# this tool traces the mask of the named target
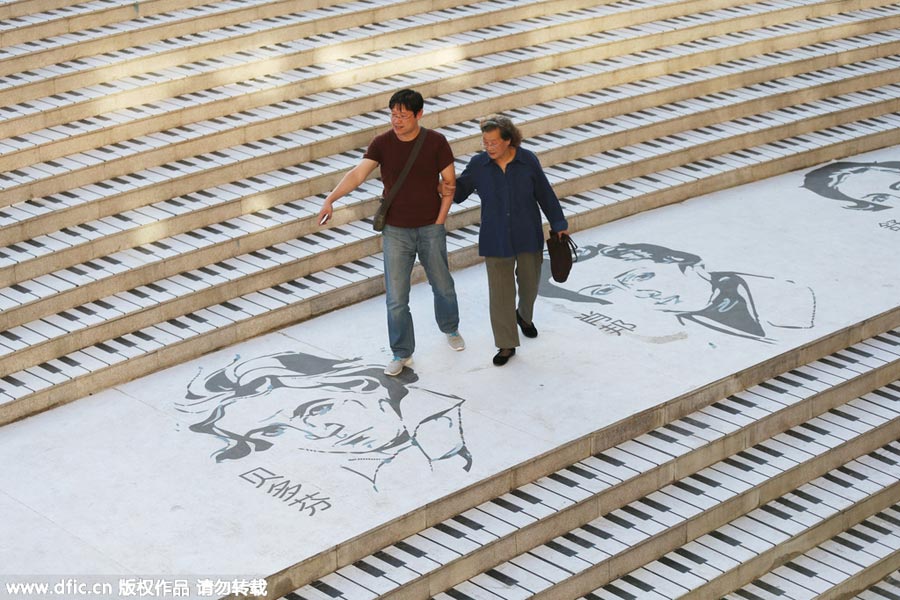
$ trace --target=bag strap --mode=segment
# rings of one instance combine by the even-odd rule
[[[420,126],[420,131],[410,155],[408,159],[391,190],[382,203],[382,209],[386,215],[390,205],[403,183],[414,162],[418,155],[420,150],[424,143],[427,132],[426,128]]]

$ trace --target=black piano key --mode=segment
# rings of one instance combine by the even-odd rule
[[[422,558],[427,556],[427,553],[417,548],[411,544],[403,541],[399,541],[394,544],[394,548],[395,547],[404,552],[416,558]]]
[[[897,518],[883,511],[876,513],[876,516],[900,528],[900,519]]]
[[[784,433],[789,436],[802,441],[806,443],[812,443],[816,440],[808,436],[802,434],[798,432],[793,429],[786,430]]]
[[[689,437],[693,434],[688,430],[671,423],[664,426],[664,428],[677,434],[684,437]]]
[[[313,588],[331,597],[336,598],[340,598],[342,594],[339,590],[319,580],[315,580],[310,584]]]
[[[874,390],[872,393],[886,399],[893,401],[900,401],[900,395],[896,395],[889,393],[882,389]]]
[[[809,578],[815,578],[817,575],[817,573],[792,561],[789,561],[784,564],[784,566]]]
[[[483,529],[483,525],[472,519],[462,515],[457,515],[451,519],[462,525],[476,531]]]
[[[591,472],[579,467],[575,465],[571,465],[565,469],[585,479],[595,479],[596,475]]]
[[[623,590],[617,586],[611,583],[604,586],[603,585],[603,589],[625,600],[636,600],[635,596]]]
[[[610,457],[606,455],[601,452],[593,455],[596,458],[614,466],[619,467],[625,466],[625,463],[617,459]]]
[[[594,547],[594,544],[587,540],[575,534],[570,532],[561,536],[568,541],[585,549]]]
[[[500,507],[515,513],[524,511],[522,508],[502,498],[495,498],[490,501],[494,504]]]
[[[660,440],[669,444],[673,444],[677,442],[676,438],[669,436],[655,430],[648,432],[650,436]]]
[[[813,433],[817,435],[824,436],[830,435],[831,432],[821,427],[807,423],[803,423],[798,426]]]
[[[706,486],[715,488],[720,487],[720,484],[714,480],[698,473],[696,473],[688,477],[688,479],[692,479]]]
[[[376,558],[395,568],[400,568],[405,566],[407,564],[405,562],[383,551],[379,550],[373,554]]]
[[[863,474],[856,471],[846,466],[840,466],[837,470],[844,474],[856,479],[860,481],[867,481],[868,477]]]
[[[863,551],[863,547],[848,540],[842,537],[843,533],[833,537],[832,540],[837,543],[846,547],[856,552],[860,552]]]
[[[764,581],[757,579],[752,582],[753,584],[771,594],[779,596],[786,596],[785,590],[782,590],[776,586],[768,583]]]
[[[733,395],[728,397],[729,400],[736,403],[749,408],[753,408],[757,406],[757,404],[753,402],[740,397],[736,395]]]
[[[563,555],[571,558],[577,556],[577,552],[562,545],[557,542],[550,541],[545,544],[545,546]]]
[[[735,415],[741,414],[740,411],[732,407],[724,405],[720,402],[717,402],[710,405],[724,412]]]
[[[849,347],[845,349],[845,353],[846,352],[854,354],[867,358],[872,358],[873,356],[872,354],[857,348]]]
[[[764,505],[759,508],[763,511],[771,515],[779,518],[783,520],[790,520],[792,516],[769,505]]]
[[[776,380],[792,387],[802,387],[803,383],[794,380],[787,377],[783,375],[779,375],[774,378]]]
[[[764,453],[775,458],[781,458],[783,455],[783,453],[768,447],[763,443],[759,443],[755,445],[752,448],[762,453]]]
[[[890,466],[894,466],[897,465],[897,461],[894,460],[889,457],[884,455],[877,451],[875,451],[868,454],[872,458]]]
[[[374,577],[382,577],[386,574],[381,570],[368,563],[363,560],[357,560],[353,565],[368,574]]]
[[[57,359],[71,367],[75,367],[80,366],[80,363],[74,359],[73,359],[68,356],[62,356]]]
[[[661,503],[646,497],[643,498],[638,501],[660,512],[669,512],[670,508],[666,506]]]
[[[304,597],[299,595],[293,592],[288,592],[290,593],[285,594],[284,598],[288,600],[308,600]]]
[[[835,476],[830,473],[823,475],[823,478],[835,484],[848,489],[854,487],[852,483],[842,479]]]
[[[750,466],[743,463],[732,458],[725,458],[722,462],[728,465],[741,470],[745,472],[752,472],[754,469]]]
[[[877,523],[872,522],[870,518],[867,518],[860,523],[864,524],[868,528],[878,533],[883,536],[888,536],[892,534],[892,530],[890,530],[877,524]]]
[[[697,564],[704,564],[708,561],[701,556],[695,553],[689,551],[683,548],[677,548],[674,552],[679,555]]]
[[[703,491],[695,487],[681,481],[675,481],[672,485],[682,490],[697,496],[703,496]]]
[[[619,509],[619,510],[639,519],[646,521],[652,520],[652,516],[631,506],[627,505]],[[607,518],[611,517],[607,514]]]
[[[858,418],[850,414],[845,412],[838,409],[830,409],[828,412],[845,420],[852,422],[858,421]]]
[[[812,375],[802,372],[798,370],[792,370],[788,372],[795,376],[799,377],[808,381],[815,381],[819,379]]]
[[[878,595],[888,600],[900,600],[900,594],[896,594],[888,590],[883,588],[878,585],[876,585],[868,589],[873,593]]]
[[[680,419],[690,425],[699,429],[707,429],[710,427],[707,424],[687,416]]]
[[[812,494],[800,489],[795,489],[790,493],[811,504],[818,504],[822,503],[822,500]]]
[[[572,488],[578,487],[578,485],[575,481],[560,475],[558,473],[554,473],[547,476],[549,478],[559,483]]]
[[[748,600],[766,600],[761,597],[746,590],[742,589],[737,589],[734,593],[739,596]]]
[[[627,575],[621,578],[622,580],[639,589],[646,592],[650,592],[654,590],[654,587],[646,583],[641,581],[635,577],[630,575]]]
[[[842,369],[846,368],[845,365],[835,361],[830,360],[827,358],[822,358],[818,360],[827,365],[837,369]]]
[[[534,505],[541,504],[541,500],[534,496],[518,489],[514,489],[509,492],[516,497],[529,503]]]
[[[782,505],[798,513],[805,512],[807,509],[800,504],[796,502],[792,501],[786,497],[780,497],[782,498],[777,498],[774,502]]]
[[[439,523],[434,526],[434,528],[456,539],[461,539],[466,537],[464,533],[450,526],[443,523]]]
[[[456,600],[476,600],[476,599],[468,595],[453,588],[449,588],[445,593],[450,596]]]
[[[860,531],[854,528],[855,529],[850,529],[845,532],[845,536],[846,535],[852,536],[870,545],[874,544],[878,541],[875,538]]]
[[[739,541],[729,536],[718,531],[713,531],[708,534],[709,535],[717,540],[732,546],[737,547],[743,545]]]
[[[484,573],[505,585],[510,587],[515,586],[519,583],[517,580],[498,571],[494,569],[490,569]]]
[[[850,364],[855,364],[859,362],[854,358],[840,352],[835,352],[830,355],[833,357],[846,362]]]
[[[738,456],[747,461],[754,463],[758,465],[764,465],[769,462],[761,458],[748,453],[743,451],[737,453],[737,457]]]
[[[887,338],[889,337],[878,335],[880,336],[874,336],[874,339],[886,344],[894,346],[900,346],[900,342]]]
[[[688,573],[692,570],[690,568],[668,557],[664,556],[660,558],[659,557],[658,562],[667,566],[672,569],[681,573]]]
[[[613,536],[610,534],[588,523],[589,524],[582,525],[581,529],[601,539],[611,539]]]
[[[785,394],[787,393],[787,389],[783,388],[767,382],[763,382],[759,384],[759,386],[771,391],[778,393]]]

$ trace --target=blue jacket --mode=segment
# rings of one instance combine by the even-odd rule
[[[481,200],[481,226],[479,240],[479,252],[480,256],[509,257],[519,253],[542,251],[544,246],[541,211],[546,215],[551,228],[555,231],[568,230],[568,224],[563,215],[559,201],[541,167],[539,160],[533,152],[519,147],[513,160],[507,165],[505,174],[485,152],[480,152],[472,158],[461,175],[457,178],[454,202],[461,203],[476,190]]]

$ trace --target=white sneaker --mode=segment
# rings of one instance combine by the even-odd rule
[[[457,351],[461,351],[465,349],[465,341],[458,331],[452,333],[446,334],[449,346],[453,349]]]
[[[412,364],[413,360],[411,356],[403,358],[395,356],[387,366],[384,371],[385,374],[389,376],[396,376],[400,374],[405,366]]]

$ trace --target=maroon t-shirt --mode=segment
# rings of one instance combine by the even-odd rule
[[[438,192],[439,175],[442,170],[453,163],[453,155],[449,144],[443,135],[428,128],[425,141],[414,163],[393,200],[387,215],[386,223],[393,226],[410,228],[434,224],[440,211],[441,198]],[[384,194],[387,195],[406,163],[412,151],[415,141],[403,142],[391,130],[374,138],[363,157],[379,163],[381,170],[381,178],[384,185]]]

